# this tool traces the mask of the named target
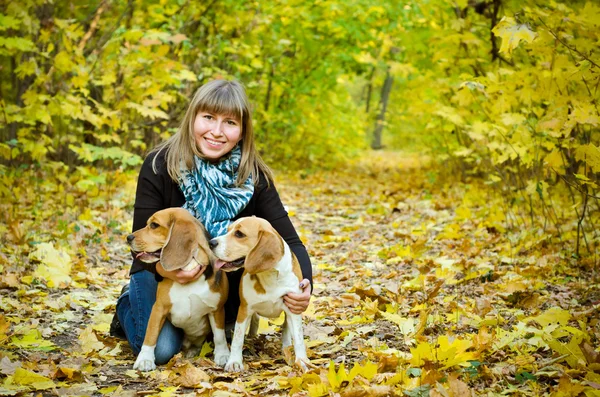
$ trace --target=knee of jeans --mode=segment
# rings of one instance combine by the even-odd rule
[[[159,336],[155,350],[155,360],[156,364],[161,365],[165,364],[176,354],[181,350],[183,339],[183,334],[181,330],[174,327],[166,322]]]

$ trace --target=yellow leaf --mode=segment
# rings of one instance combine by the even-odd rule
[[[170,397],[178,395],[177,391],[181,388],[178,386],[173,386],[171,387],[160,387],[161,391],[158,395],[160,397]]]
[[[125,375],[129,376],[128,377],[136,379],[139,378],[137,371],[132,369],[133,370],[129,370],[125,371]]]
[[[343,362],[336,373],[335,369],[335,365],[333,361],[334,360],[330,360],[328,373],[327,378],[331,387],[334,391],[338,391],[341,385],[348,380],[348,375],[345,370]]]
[[[546,327],[551,324],[555,323],[563,326],[567,325],[568,321],[569,321],[571,317],[571,313],[558,307],[552,307],[541,314],[537,316],[533,317],[526,318],[523,322],[533,321],[538,323],[541,327]]]
[[[17,347],[28,349],[48,351],[54,350],[56,349],[55,345],[51,342],[43,339],[40,332],[36,329],[32,329],[20,339],[15,336],[11,338],[11,344]]]
[[[172,382],[181,386],[190,388],[197,387],[203,382],[210,382],[210,376],[205,372],[189,363],[187,363],[181,368],[177,368],[181,375]]]
[[[564,165],[564,161],[560,151],[556,149],[546,156],[544,160],[545,164],[558,173],[564,176],[565,172]]]
[[[122,388],[122,386],[120,384],[119,386],[115,386],[107,387],[100,389],[99,390],[99,391],[102,395],[111,394],[116,391],[117,391],[118,388]]]
[[[75,66],[75,65],[72,61],[73,57],[66,52],[64,51],[60,51],[56,56],[54,60],[54,65],[58,71],[63,72],[70,72]]]
[[[476,352],[466,352],[469,348],[473,347],[472,341],[456,338],[454,338],[451,343],[447,336],[441,336],[438,340],[436,345],[432,346],[426,342],[419,343],[415,348],[411,348],[412,357],[410,361],[412,366],[417,367],[424,365],[426,361],[433,362],[438,362],[443,365],[442,370],[457,365],[468,365],[467,362],[476,358]]]
[[[577,160],[583,161],[591,168],[593,172],[600,172],[600,148],[596,146],[592,143],[585,145],[583,145],[577,148],[575,152],[575,156]]]
[[[199,355],[201,358],[205,358],[207,355],[208,354],[214,351],[214,350],[211,344],[210,343],[205,341],[203,344],[200,352]]]
[[[360,375],[366,379],[371,380],[377,373],[378,365],[368,360],[363,367],[359,364],[355,364],[350,372],[347,377],[348,381],[352,381],[356,376]]]
[[[70,274],[72,265],[70,256],[63,250],[57,249],[50,243],[43,243],[38,245],[36,250],[29,255],[29,258],[41,262],[40,264],[34,273],[34,276],[45,279],[51,288],[57,287],[64,288],[68,287],[71,281]]]
[[[320,397],[329,395],[329,390],[327,386],[325,384],[321,383],[318,383],[314,384],[309,384],[307,390],[308,388],[308,395],[311,397]]]
[[[30,371],[26,370],[22,368],[17,368],[13,376],[13,383],[20,385],[27,385],[37,390],[42,390],[51,388],[56,387],[54,383],[51,379]]]
[[[380,311],[380,314],[386,319],[392,322],[398,326],[401,334],[407,336],[414,334],[416,322],[414,318],[404,318],[397,314],[385,312]]]
[[[441,363],[446,364],[441,368],[444,369],[449,368],[455,365],[467,365],[468,360],[474,360],[477,355],[473,352],[466,352],[469,348],[473,347],[473,342],[468,340],[456,338],[450,343],[448,336],[441,336],[438,340],[439,349],[437,353],[437,357]]]
[[[103,349],[105,347],[103,343],[98,340],[93,330],[91,324],[81,333],[79,337],[79,341],[81,348],[82,353],[86,354]]]
[[[585,103],[574,107],[573,111],[569,116],[569,120],[572,120],[580,124],[589,124],[597,127],[600,122],[600,119],[596,110],[595,106],[591,103]]]
[[[545,334],[544,336],[544,340],[548,345],[549,347],[560,355],[566,355],[565,359],[571,368],[576,369],[582,369],[586,367],[586,363],[585,356],[578,345],[581,341],[581,339],[574,336],[571,339],[567,344],[562,343],[549,335]]]
[[[495,36],[500,37],[502,41],[500,52],[510,56],[512,52],[519,44],[522,40],[530,44],[535,39],[536,33],[530,30],[528,26],[523,24],[517,24],[514,18],[508,17],[503,17],[502,19],[492,30]]]
[[[4,340],[6,337],[10,328],[10,323],[6,321],[5,317],[1,312],[0,315],[0,340]]]

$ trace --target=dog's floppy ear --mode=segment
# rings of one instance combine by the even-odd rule
[[[187,265],[191,260],[197,250],[196,228],[189,222],[183,222],[175,218],[172,223],[166,243],[162,250],[160,260],[161,264],[165,270],[169,271],[179,269]]]
[[[257,243],[248,254],[246,257],[244,266],[247,272],[252,275],[258,273],[274,268],[284,255],[283,241],[279,235],[272,231],[263,230],[259,230],[259,238]]]
[[[195,260],[202,265],[206,265],[214,263],[214,255],[208,244],[208,236],[206,232],[203,227],[200,227],[198,231],[197,230],[198,237],[197,239],[199,247],[194,254]]]

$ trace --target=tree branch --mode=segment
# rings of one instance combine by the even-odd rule
[[[555,37],[555,39],[563,45],[568,49],[576,53],[596,67],[600,69],[600,65],[595,62],[587,56],[578,50],[577,49],[576,47],[572,47],[561,39],[558,36],[541,18],[538,18],[542,24],[546,27],[550,34]]]

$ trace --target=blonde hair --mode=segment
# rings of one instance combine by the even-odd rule
[[[259,155],[255,146],[250,109],[247,96],[243,86],[238,81],[214,80],[203,85],[196,91],[186,112],[178,131],[166,141],[158,145],[151,153],[157,152],[152,164],[154,172],[157,172],[156,160],[160,152],[164,150],[169,176],[178,183],[186,170],[192,170],[194,166],[194,156],[206,159],[197,147],[193,130],[195,118],[199,111],[222,115],[228,115],[238,118],[241,124],[241,137],[240,143],[242,151],[236,184],[239,188],[251,175],[254,185],[258,184],[260,171],[264,174],[269,185],[273,180],[273,173]]]

